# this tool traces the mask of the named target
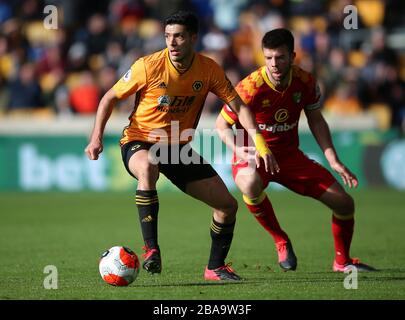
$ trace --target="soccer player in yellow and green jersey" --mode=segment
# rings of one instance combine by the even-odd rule
[[[280,165],[280,171],[273,174],[265,171],[260,167],[252,172],[245,154],[248,137],[241,126],[236,115],[232,109],[225,105],[217,119],[217,125],[221,137],[235,152],[232,170],[235,181],[242,193],[244,201],[248,209],[273,238],[277,249],[280,267],[286,270],[296,270],[297,260],[289,238],[278,222],[271,203],[264,191],[270,182],[276,182],[299,194],[317,199],[332,210],[332,230],[335,247],[335,258],[331,269],[336,272],[342,272],[354,267],[359,271],[373,271],[372,267],[366,265],[350,257],[350,248],[354,227],[354,201],[329,171],[319,164],[307,157],[299,148],[298,125],[301,112],[305,113],[310,128],[331,168],[340,175],[344,183],[350,187],[356,187],[358,183],[356,176],[341,163],[333,145],[329,128],[321,113],[320,92],[314,77],[309,73],[293,65],[294,54],[294,38],[289,30],[281,28],[267,32],[262,39],[262,47],[266,65],[253,72],[240,82],[236,88],[241,97],[255,115],[260,130]],[[234,143],[233,132],[229,128],[234,124],[241,130],[235,130],[241,139],[235,139],[243,142],[241,147]]]
[[[187,143],[192,137],[180,137],[178,133],[188,129],[196,129],[207,95],[210,91],[217,95],[220,99],[228,103],[235,99],[237,94],[229,80],[225,77],[224,72],[213,60],[195,52],[193,59],[187,69],[178,70],[169,57],[169,50],[167,48],[136,61],[128,72],[117,82],[113,88],[118,98],[125,98],[137,92],[134,110],[130,117],[130,123],[124,130],[121,141],[122,145],[130,141],[138,140],[153,143],[160,141],[171,144],[176,143]],[[172,121],[178,122],[178,132],[173,132]]]
[[[258,133],[257,125],[251,112],[243,103],[220,67],[212,60],[194,51],[198,30],[198,19],[192,12],[178,12],[165,19],[165,29],[166,49],[144,57],[136,61],[129,70],[101,99],[97,112],[95,123],[86,152],[90,159],[96,160],[103,149],[102,141],[104,129],[116,100],[125,98],[136,93],[135,105],[131,115],[129,125],[125,127],[120,142],[123,161],[128,172],[138,180],[136,199],[143,238],[145,243],[143,268],[151,273],[160,273],[162,269],[161,257],[157,229],[159,203],[156,185],[160,172],[184,192],[210,206],[214,211],[210,230],[211,240],[211,250],[208,262],[204,272],[204,278],[208,280],[241,280],[225,261],[232,241],[237,209],[237,203],[213,168],[197,153],[191,148],[189,142],[198,123],[207,94],[211,91],[230,106],[234,111],[243,127],[248,130],[260,155],[257,159],[257,165],[262,161],[265,169],[274,172],[279,169],[276,160],[268,148],[262,135]],[[183,239],[185,244],[191,239]]]

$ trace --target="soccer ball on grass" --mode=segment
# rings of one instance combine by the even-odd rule
[[[133,251],[126,247],[122,246],[114,246],[108,250],[103,253],[99,262],[99,271],[102,278],[105,282],[111,285],[118,286],[126,286],[132,283],[137,277],[139,272],[139,268],[140,264],[137,255]]]

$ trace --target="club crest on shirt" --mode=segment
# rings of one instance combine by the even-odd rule
[[[292,96],[295,103],[300,103],[302,94],[301,92],[294,92]]]
[[[170,97],[167,95],[161,95],[163,96],[159,96],[158,100],[158,104],[161,106],[169,106],[171,102]]]
[[[202,89],[203,85],[202,81],[198,81],[200,80],[196,81],[195,81],[192,86],[192,87],[195,92],[199,92]]]

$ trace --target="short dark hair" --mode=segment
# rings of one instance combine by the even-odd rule
[[[199,32],[199,21],[197,17],[193,12],[189,11],[178,11],[166,18],[165,22],[165,26],[173,24],[177,24],[185,26],[187,31],[191,33],[196,34]]]
[[[294,38],[292,34],[288,29],[282,28],[278,28],[267,32],[264,36],[262,40],[262,47],[265,48],[270,49],[274,49],[283,45],[286,45],[289,51],[289,53],[293,53],[294,51]]]

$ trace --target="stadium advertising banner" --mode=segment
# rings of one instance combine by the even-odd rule
[[[79,136],[59,136],[53,137],[45,136],[0,136],[0,190],[29,191],[80,191],[84,190],[99,191],[128,191],[136,189],[136,181],[128,175],[123,166],[118,142],[119,136],[105,136],[104,150],[98,161],[89,161],[83,151],[87,143],[87,138]],[[397,134],[392,131],[381,133],[373,131],[356,132],[345,131],[333,133],[334,143],[342,161],[357,175],[360,181],[360,187],[388,185],[405,191],[405,140],[397,138]],[[235,190],[235,185],[232,179],[230,162],[232,156],[215,134],[200,133],[195,136],[193,147],[203,154],[204,158],[211,163],[224,180],[230,189]],[[317,161],[329,169],[325,159],[314,139],[310,134],[300,134],[300,141],[301,148],[311,158]],[[159,190],[176,190],[174,186],[161,174],[158,184]],[[272,184],[270,188],[277,190],[283,190],[281,186]]]

